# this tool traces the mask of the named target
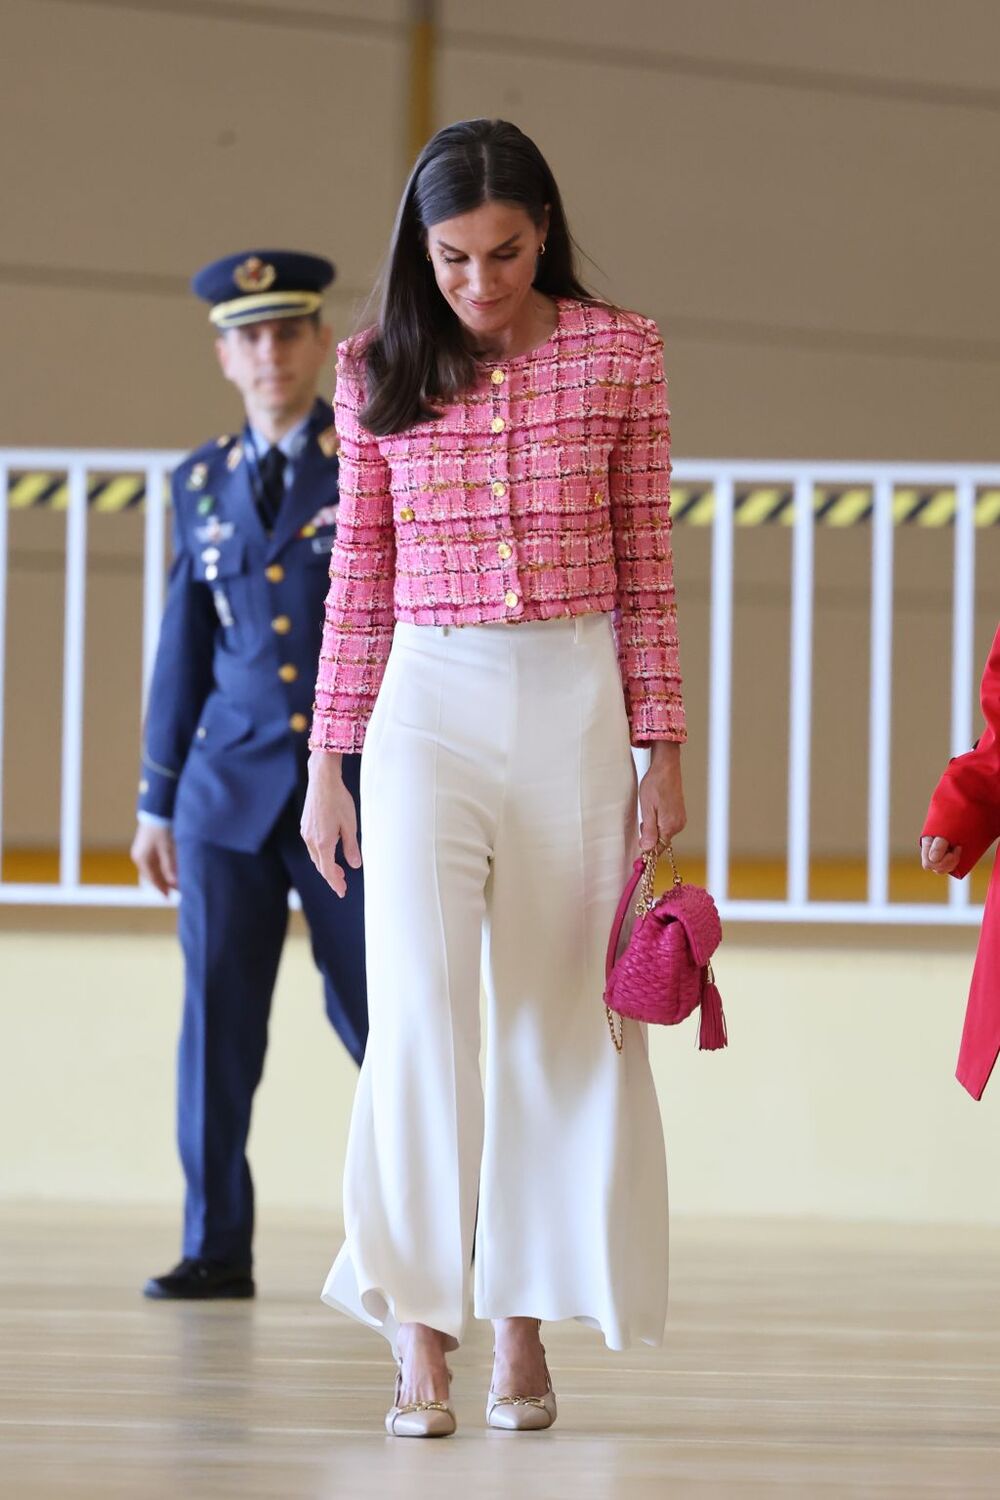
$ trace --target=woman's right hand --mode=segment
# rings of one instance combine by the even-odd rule
[[[360,868],[362,861],[357,836],[357,817],[353,799],[343,780],[341,754],[313,750],[309,758],[307,790],[300,827],[301,834],[315,866],[336,895],[342,897],[347,893],[346,874],[336,859],[337,844],[342,844],[344,861],[352,868]]]
[[[924,836],[921,840],[921,860],[923,869],[939,874],[952,874],[960,861],[962,850],[961,846],[951,846],[946,838],[939,836]]]

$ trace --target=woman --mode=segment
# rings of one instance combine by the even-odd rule
[[[964,878],[1000,835],[1000,629],[995,636],[982,681],[980,702],[987,727],[972,750],[951,760],[932,797],[921,840],[923,869]],[[977,1101],[981,1098],[1000,1052],[1000,859],[992,870],[971,985],[957,1069],[958,1080]]]
[[[578,281],[558,188],[538,148],[511,123],[477,120],[442,129],[422,152],[400,203],[375,328],[340,348],[335,415],[341,442],[341,506],[317,688],[304,839],[334,891],[346,889],[335,845],[353,869],[360,865],[353,806],[340,778],[340,754],[362,749],[370,1040],[355,1102],[345,1175],[346,1240],[326,1283],[323,1299],[385,1334],[400,1362],[389,1432],[424,1436],[454,1431],[445,1354],[460,1342],[469,1305],[495,1325],[495,1361],[486,1414],[493,1427],[548,1427],[556,1410],[539,1334],[540,1320],[573,1317],[599,1329],[612,1349],[662,1338],[666,1295],[666,1180],[661,1126],[642,1028],[627,1023],[623,1057],[612,1048],[601,1003],[604,947],[635,839],[635,777],[628,739],[653,751],[639,794],[644,848],[685,826],[679,755],[685,734],[678,665],[669,514],[669,436],[661,341],[652,322],[593,300]],[[488,1000],[485,1102],[479,1067],[480,957]]]

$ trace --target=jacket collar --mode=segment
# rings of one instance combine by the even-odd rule
[[[295,462],[292,482],[284,497],[268,547],[268,558],[273,559],[293,540],[300,530],[323,505],[336,502],[338,469],[332,431],[333,425],[330,407],[318,398],[309,419],[304,447]]]

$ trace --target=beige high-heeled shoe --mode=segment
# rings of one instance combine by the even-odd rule
[[[397,1358],[397,1370],[393,1405],[386,1414],[385,1425],[389,1435],[397,1437],[429,1438],[450,1436],[455,1433],[457,1425],[455,1415],[449,1404],[438,1402],[419,1402],[399,1404],[402,1388],[402,1362]],[[449,1370],[448,1377],[450,1385],[451,1374]]]
[[[528,1396],[518,1395],[504,1396],[496,1394],[491,1385],[486,1404],[486,1424],[494,1429],[513,1431],[535,1431],[547,1429],[553,1425],[557,1416],[557,1406],[547,1362],[544,1366],[547,1389],[543,1396]]]

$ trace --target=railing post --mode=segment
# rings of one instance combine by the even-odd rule
[[[975,486],[970,475],[959,479],[956,485],[952,614],[952,661],[950,749],[953,757],[970,749],[973,737],[972,698],[975,608]],[[949,903],[954,906],[968,906],[971,881],[948,879]]]
[[[868,905],[880,908],[887,906],[889,891],[889,813],[892,689],[892,632],[894,539],[893,526],[893,482],[887,474],[875,480],[872,527],[871,582],[871,637],[868,825]]]
[[[74,888],[80,884],[85,616],[86,595],[87,503],[86,470],[79,460],[69,466],[66,538],[66,571],[64,625],[62,735],[60,826],[60,885]]]
[[[733,482],[730,474],[716,476],[714,484],[715,503],[712,552],[708,796],[707,821],[707,883],[717,900],[722,901],[728,897],[729,853],[732,640],[734,543]]]
[[[6,616],[9,530],[8,525],[9,495],[9,467],[5,461],[0,461],[0,883],[3,878],[3,859],[4,849],[3,826],[5,747],[4,722],[6,652]]]
[[[794,484],[794,525],[792,563],[790,697],[789,712],[790,736],[789,751],[787,896],[791,904],[800,905],[808,902],[809,882],[813,617],[814,557],[814,483],[812,475],[799,475]]]
[[[142,640],[142,711],[144,716],[160,630],[164,593],[165,549],[164,523],[165,505],[165,469],[161,463],[153,463],[147,468],[144,526]]]

